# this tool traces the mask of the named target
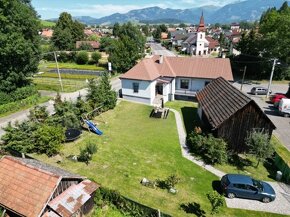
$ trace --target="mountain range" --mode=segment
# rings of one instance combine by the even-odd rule
[[[225,23],[238,22],[243,20],[246,21],[252,21],[259,20],[262,13],[271,7],[279,8],[286,0],[246,0],[244,1],[240,1],[226,5],[222,7],[212,6],[212,5],[188,9],[172,9],[168,8],[164,9],[159,7],[152,7],[141,9],[136,10],[132,10],[127,13],[123,14],[117,13],[107,16],[100,18],[95,18],[88,16],[82,16],[75,17],[73,18],[85,24],[90,25],[111,25],[117,22],[122,23],[130,21],[132,22],[147,23],[187,23],[194,24],[198,23],[202,12],[203,12],[206,23]],[[288,4],[290,3],[290,0],[287,0]],[[55,21],[57,19],[50,19]]]

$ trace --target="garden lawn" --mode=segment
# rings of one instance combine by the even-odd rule
[[[53,91],[62,92],[59,80],[58,78],[38,77],[34,77],[33,80],[33,82],[38,90],[48,90]],[[63,92],[73,92],[84,88],[88,86],[87,85],[86,80],[70,79],[62,79],[63,88]]]
[[[94,121],[100,123],[98,127],[105,133],[102,137],[85,131],[80,139],[75,142],[65,144],[61,152],[63,159],[61,164],[56,163],[57,159],[47,157],[43,155],[33,155],[38,159],[93,179],[105,187],[118,190],[123,195],[146,205],[160,210],[173,216],[193,216],[192,213],[199,213],[204,211],[206,216],[210,216],[210,205],[206,197],[206,193],[212,191],[213,182],[219,180],[217,177],[191,162],[181,156],[181,151],[178,139],[175,118],[172,112],[169,114],[168,119],[159,119],[149,118],[152,107],[123,101],[113,110],[107,112],[96,118]],[[178,193],[173,195],[162,189],[154,189],[142,186],[139,181],[144,177],[150,180],[161,179],[163,180],[172,174],[175,174],[182,179],[176,186]],[[80,147],[84,147],[87,142],[93,142],[97,144],[99,149],[88,166],[85,163],[73,162],[66,158],[70,155],[78,155]],[[234,209],[223,208],[218,216],[280,216],[272,214]],[[191,209],[191,213],[187,213],[179,206],[184,203],[196,203],[195,209]],[[104,120],[106,124],[101,121]]]
[[[94,65],[87,65],[89,64],[84,65],[80,65],[72,62],[64,63],[58,62],[58,65],[60,69],[71,69],[88,70],[93,70],[102,71],[106,70],[105,68],[98,66]],[[43,62],[39,64],[39,70],[41,71],[45,71],[47,69],[55,69],[56,67],[56,63],[54,62]]]

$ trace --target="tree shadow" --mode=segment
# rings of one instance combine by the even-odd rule
[[[184,210],[184,212],[188,213],[193,214],[199,217],[204,217],[206,216],[206,212],[202,209],[201,208],[200,204],[199,204],[195,202],[193,203],[182,203],[180,206],[180,208]]]
[[[263,165],[266,169],[268,173],[269,173],[268,178],[270,178],[274,180],[276,179],[276,173],[279,169],[276,166],[273,158],[267,158],[265,162],[264,161]]]
[[[156,187],[163,189],[168,189],[168,185],[167,184],[164,180],[157,179],[156,182]]]
[[[186,131],[187,135],[193,131],[195,126],[201,126],[201,124],[200,119],[197,112],[197,108],[191,107],[182,107],[181,110],[183,118],[184,124]]]
[[[239,170],[243,170],[241,171],[245,170],[246,165],[247,166],[252,166],[252,161],[247,158],[243,158],[236,154],[233,154],[229,159],[229,164],[230,164],[236,167],[238,171]]]

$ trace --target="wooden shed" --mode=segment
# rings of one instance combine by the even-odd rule
[[[247,146],[245,144],[245,139],[253,129],[259,130],[263,130],[271,136],[273,131],[276,127],[272,122],[256,103],[256,102],[236,88],[230,83],[223,78],[219,77],[211,82],[196,95],[199,105],[198,114],[205,126],[217,137],[221,137],[228,143],[230,148],[236,152],[240,153],[248,150]]]

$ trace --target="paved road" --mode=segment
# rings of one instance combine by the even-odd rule
[[[0,118],[0,138],[5,132],[2,128],[6,126],[10,121],[13,125],[16,121],[20,122],[26,120],[29,114],[29,109],[25,109],[27,110],[20,111],[5,117]],[[61,97],[63,100],[76,101],[76,100],[79,95],[84,96],[87,94],[87,89],[82,89],[80,90],[75,92],[69,93],[61,93]],[[112,89],[116,90],[117,93],[121,87],[121,83],[119,79],[120,78],[113,78],[111,81]],[[53,104],[54,104],[53,100],[50,100],[50,101],[40,104],[42,106],[46,106],[48,112],[51,114],[54,112],[54,108]],[[54,97],[56,96],[56,92],[42,91],[41,90],[41,94],[44,95]]]
[[[268,102],[268,100],[265,101],[265,96],[257,96],[249,94],[250,91],[253,86],[260,86],[267,87],[268,83],[263,83],[265,84],[257,85],[243,85],[243,87],[242,91],[246,93],[247,93],[247,95],[253,99],[268,116],[275,125],[278,128],[274,131],[274,135],[278,137],[279,139],[287,148],[290,152],[290,118],[286,118],[279,115],[278,112],[277,108],[273,107],[273,105],[272,104]],[[280,93],[286,93],[288,89],[288,84],[275,84],[271,86],[271,89],[274,94],[275,93],[279,92]],[[235,83],[233,85],[240,89],[241,84]]]
[[[168,50],[159,43],[151,43],[150,46],[152,50],[152,54],[155,55],[171,56],[176,56],[176,54],[171,51]]]

